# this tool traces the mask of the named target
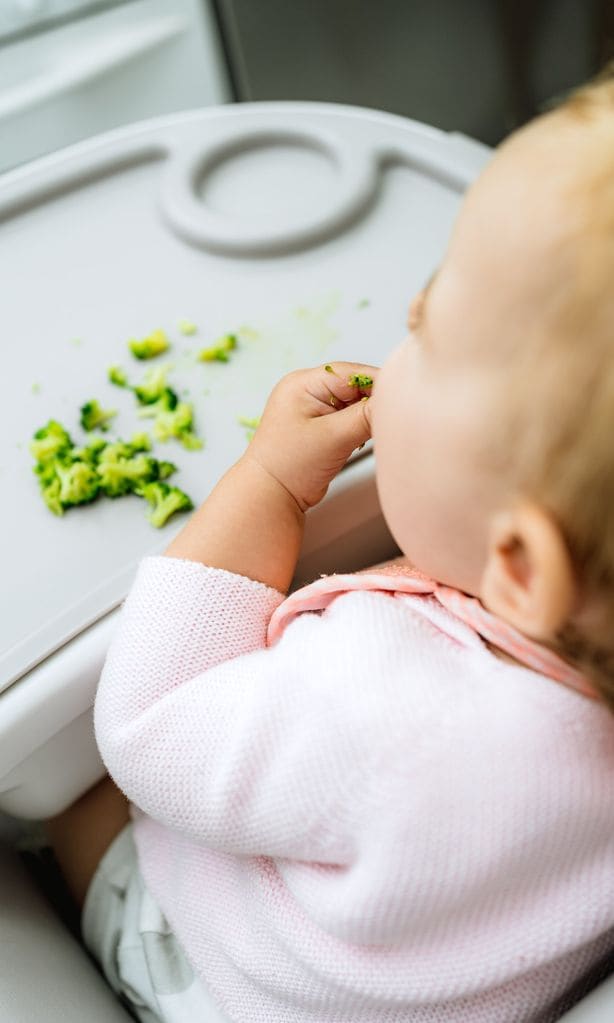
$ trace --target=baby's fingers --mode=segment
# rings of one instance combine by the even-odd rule
[[[323,374],[319,381],[325,388],[329,395],[331,405],[338,408],[355,402],[364,397],[369,396],[379,370],[376,366],[346,362],[335,362],[322,366]]]

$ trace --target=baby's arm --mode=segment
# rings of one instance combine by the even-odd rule
[[[98,742],[106,767],[129,798],[150,815],[178,827],[198,828],[207,796],[202,791],[195,812],[182,817],[182,791],[189,803],[194,779],[222,768],[229,751],[240,747],[243,766],[258,747],[272,757],[286,726],[270,731],[280,684],[284,692],[291,662],[278,667],[280,652],[264,650],[267,624],[293,574],[301,538],[304,511],[322,499],[330,481],[352,452],[370,433],[358,390],[346,382],[351,372],[365,368],[339,364],[339,374],[331,378],[324,368],[290,374],[276,387],[266,407],[261,424],[244,457],[225,475],[211,495],[168,549],[166,558],[145,559],[129,596],[99,686],[94,714]],[[220,828],[232,806],[232,792],[217,797],[224,806]],[[196,766],[194,758],[204,753],[210,758]],[[312,744],[318,731],[309,726],[307,733]],[[322,667],[315,658],[310,669],[312,675]],[[206,815],[215,833],[215,814]],[[250,826],[246,824],[245,842],[250,843]],[[296,700],[291,714],[299,713]]]

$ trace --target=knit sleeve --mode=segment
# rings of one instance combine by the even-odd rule
[[[368,708],[352,698],[358,675],[372,672],[365,643],[351,657],[327,617],[311,613],[298,618],[273,648],[264,647],[267,622],[284,595],[238,575],[178,559],[148,558],[143,561],[125,605],[101,676],[95,706],[95,727],[98,746],[108,771],[133,804],[149,816],[218,850],[236,854],[256,854],[340,863],[350,855],[352,828],[344,816],[368,767],[368,758],[357,737]]]

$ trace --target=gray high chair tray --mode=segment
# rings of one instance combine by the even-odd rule
[[[155,455],[180,467],[174,479],[198,504],[245,448],[246,437],[236,418],[259,416],[274,381],[292,368],[343,359],[380,364],[404,335],[408,301],[440,259],[463,192],[489,158],[489,149],[472,140],[372,110],[314,103],[257,103],[193,111],[138,124],[74,146],[0,177],[0,249],[5,387],[1,404],[0,471],[5,496],[0,513],[4,596],[0,621],[0,812],[36,820],[59,812],[104,774],[92,735],[92,705],[97,681],[117,613],[141,557],[163,551],[183,522],[176,517],[160,532],[148,525],[140,499],[103,500],[54,518],[40,498],[28,448],[33,432],[53,417],[63,422],[77,443],[86,439],[78,424],[80,406],[91,397],[119,410],[109,435],[126,439],[149,422],[136,419],[133,395],[109,385],[106,369],[119,362],[137,383],[146,367],[129,356],[126,341],[162,327],[170,337],[171,385],[195,406],[196,431],[206,440],[202,451],[186,451],[174,442],[155,446]],[[14,893],[3,915],[15,955],[0,968],[0,1020],[29,1021],[36,1002],[48,1021],[81,1019],[87,1001],[87,1019],[126,1018],[119,1005],[105,1003],[83,952],[78,981],[71,951],[58,939],[52,960],[64,982],[53,985],[45,968],[54,925],[5,847],[0,860],[0,890]],[[374,484],[373,460],[368,447],[339,474],[322,504],[309,515],[296,585],[324,571],[354,570],[394,554],[394,544],[382,520]],[[238,334],[239,346],[228,364],[197,362],[195,353],[229,331]],[[196,323],[198,334],[184,337],[177,325],[184,318]],[[595,1023],[606,1016],[572,1016]]]

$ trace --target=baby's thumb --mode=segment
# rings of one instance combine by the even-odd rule
[[[329,418],[330,423],[337,434],[337,439],[340,445],[347,450],[347,458],[354,449],[363,445],[371,436],[370,399],[366,396],[339,411]]]

